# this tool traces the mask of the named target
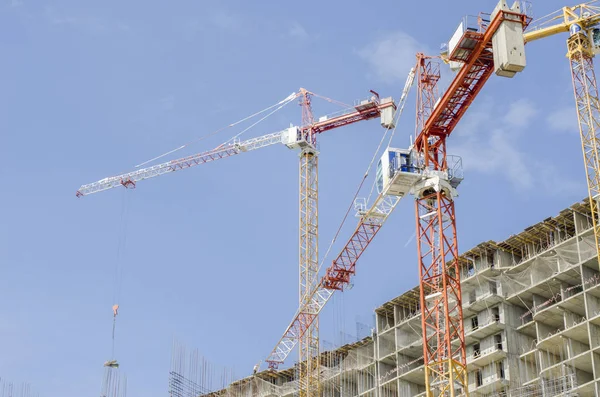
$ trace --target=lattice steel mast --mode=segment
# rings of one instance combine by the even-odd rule
[[[525,41],[529,42],[555,35],[559,33],[570,32],[570,36],[567,40],[567,58],[569,59],[583,156],[597,253],[600,257],[600,222],[599,218],[600,182],[600,139],[599,135],[600,127],[600,105],[597,81],[593,64],[593,58],[600,50],[600,30],[597,26],[600,22],[600,7],[591,5],[598,1],[591,1],[586,3],[570,7],[565,7],[549,16],[528,30],[524,36]]]
[[[318,263],[318,153],[316,147],[316,134],[313,130],[314,120],[312,110],[310,93],[301,88],[302,124],[308,127],[303,130],[303,137],[309,144],[300,152],[300,167],[299,212],[300,216],[299,251],[299,308],[303,308],[310,298],[312,292],[317,289]],[[317,316],[299,341],[299,397],[318,396],[320,391],[319,372],[319,323]]]
[[[425,372],[425,382],[429,395],[434,395],[434,391],[439,391],[435,395],[457,394],[457,388],[466,391],[468,387],[462,309],[462,304],[454,205],[455,191],[449,183],[447,176],[440,178],[441,174],[448,172],[448,166],[446,148],[446,135],[437,136],[428,134],[419,141],[425,170],[431,171],[432,177],[426,180],[419,187],[415,203],[417,245],[419,264],[421,319],[422,324]],[[431,59],[419,54],[418,59],[419,66],[417,76],[418,85],[417,124],[418,131],[424,131],[425,124],[431,115],[437,98],[437,84],[440,78],[439,63],[432,62]],[[452,345],[453,339],[458,339],[458,344]]]
[[[509,9],[504,1],[500,1],[492,14],[480,14],[477,27],[466,26],[465,21],[461,24],[449,43],[447,60],[456,67],[457,74],[443,96],[437,100],[436,85],[440,78],[439,68],[432,59],[421,54],[417,56],[419,63],[418,75],[419,92],[417,111],[417,137],[415,141],[415,149],[420,155],[426,178],[414,187],[416,199],[416,220],[420,284],[420,298],[426,393],[426,397],[441,396],[454,396],[464,393],[468,396],[468,389],[461,292],[454,200],[456,193],[450,182],[446,140],[492,74],[511,77],[525,68],[523,31],[530,22],[530,18],[522,12],[518,1]]]
[[[392,188],[391,184],[385,187],[376,198],[371,206],[367,208],[366,204],[358,207],[359,223],[353,233],[318,283],[317,288],[313,289],[309,297],[304,301],[273,350],[265,360],[271,369],[275,369],[284,362],[292,350],[303,338],[335,291],[340,291],[349,285],[351,278],[355,273],[356,263],[404,195]],[[398,118],[401,114],[414,81],[415,73],[415,68],[412,68],[408,76],[402,94],[397,106],[398,110],[394,117],[392,111],[386,115],[382,114],[381,124],[387,128],[395,128],[394,118]],[[359,105],[362,110],[365,105]],[[388,102],[383,101],[379,106]]]

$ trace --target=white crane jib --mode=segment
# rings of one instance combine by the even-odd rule
[[[146,179],[202,164],[241,153],[281,143],[292,149],[302,149],[311,145],[306,139],[307,131],[317,134],[361,121],[380,117],[382,126],[388,128],[392,127],[396,105],[391,98],[384,98],[380,99],[377,93],[371,91],[374,95],[368,100],[363,100],[358,104],[330,117],[322,117],[313,124],[299,127],[294,126],[278,132],[242,141],[234,141],[230,143],[225,143],[212,150],[133,171],[119,175],[106,178],[99,181],[81,186],[75,195],[79,197],[121,186],[128,188],[134,188],[137,182]],[[243,131],[239,135],[301,95],[296,93],[289,96],[278,103],[264,110],[230,125],[230,127],[272,108],[277,108],[257,122]]]
[[[155,165],[119,175],[108,177],[93,183],[82,185],[75,194],[79,197],[121,186],[128,188],[133,188],[139,181],[172,172],[188,168],[238,154],[277,144],[283,144],[292,149],[300,148],[307,144],[300,134],[300,127],[293,126],[281,131],[242,141],[235,141],[229,144],[224,144],[212,150]]]

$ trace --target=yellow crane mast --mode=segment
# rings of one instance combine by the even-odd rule
[[[600,194],[600,144],[598,133],[600,126],[600,105],[597,82],[593,65],[593,58],[600,50],[600,30],[597,26],[600,22],[600,7],[593,5],[599,1],[592,1],[570,7],[566,7],[538,20],[536,24],[524,34],[525,43],[566,32],[570,34],[567,40],[567,54],[570,64],[578,121],[586,174],[597,251],[600,256],[600,223],[598,218]]]
[[[299,308],[310,302],[311,293],[317,288],[319,267],[318,258],[318,153],[316,149],[316,134],[312,127],[314,122],[309,92],[301,88],[302,123],[307,126],[304,138],[311,144],[302,150],[300,157],[300,178],[299,201],[300,205],[299,260],[300,273],[299,286]],[[299,341],[299,397],[316,396],[320,395],[319,368],[319,322],[317,317]]]

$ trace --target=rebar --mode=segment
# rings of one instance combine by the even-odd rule
[[[0,397],[39,397],[39,393],[33,391],[30,384],[25,382],[19,383],[14,383],[0,378]]]

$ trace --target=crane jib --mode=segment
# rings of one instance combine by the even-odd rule
[[[465,35],[478,44],[464,55],[464,59],[458,59],[464,62],[448,89],[434,108],[424,127],[415,140],[415,147],[420,151],[424,149],[425,138],[432,135],[445,136],[450,135],[493,71],[493,60],[488,52],[483,50],[491,47],[491,42],[494,34],[507,16],[518,17],[525,30],[530,20],[526,15],[500,10],[484,32],[465,31]]]

